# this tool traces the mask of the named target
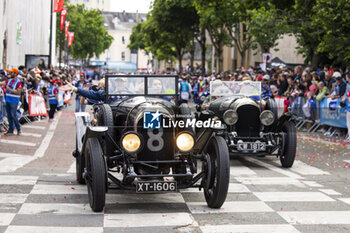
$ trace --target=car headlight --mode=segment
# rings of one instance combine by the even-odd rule
[[[184,132],[178,135],[176,139],[176,144],[179,150],[184,152],[188,152],[189,151],[193,148],[194,144],[194,140],[193,136],[190,133]]]
[[[122,145],[125,150],[130,153],[134,153],[139,150],[139,149],[141,145],[141,140],[139,136],[137,134],[133,133],[128,133],[124,135],[122,139]]]
[[[230,110],[225,111],[224,115],[223,113],[223,118],[224,122],[228,125],[234,125],[238,120],[238,115],[235,111],[230,109]]]
[[[260,115],[260,120],[263,125],[268,126],[272,125],[274,123],[275,119],[274,113],[273,112],[269,110],[267,110],[263,111]]]

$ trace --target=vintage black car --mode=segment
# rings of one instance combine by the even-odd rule
[[[203,189],[208,206],[212,208],[220,208],[224,202],[228,191],[229,179],[229,155],[227,146],[224,138],[216,135],[217,127],[208,127],[202,131],[200,135],[196,135],[193,127],[194,119],[187,104],[177,105],[178,76],[135,76],[111,75],[106,77],[106,85],[105,89],[106,99],[104,103],[94,105],[94,119],[91,120],[88,113],[76,113],[76,150],[72,153],[76,160],[76,171],[78,183],[87,184],[90,205],[93,211],[102,211],[105,205],[105,193],[110,189],[114,188],[133,191],[137,193],[143,193],[176,192],[181,189],[192,187]],[[219,122],[214,119],[209,120]]]
[[[211,98],[206,110],[202,111],[201,118],[205,118],[206,115],[217,115],[226,126],[226,130],[222,132],[229,149],[231,155],[263,156],[270,155],[279,156],[281,161],[282,167],[288,168],[292,166],[295,159],[296,151],[296,129],[294,123],[290,119],[292,114],[287,112],[278,117],[278,111],[276,103],[272,98],[261,99],[261,83],[250,81],[228,81],[214,80],[210,85]]]

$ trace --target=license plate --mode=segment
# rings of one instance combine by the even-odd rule
[[[176,192],[177,188],[177,184],[175,181],[171,182],[165,181],[154,181],[156,182],[149,181],[151,182],[146,181],[142,181],[140,182],[136,182],[136,192],[139,193],[154,192],[152,193],[159,192]]]
[[[249,151],[265,151],[266,149],[266,144],[263,142],[247,142],[243,143],[238,143],[237,148],[240,151],[248,150]]]

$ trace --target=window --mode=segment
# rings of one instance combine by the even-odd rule
[[[122,38],[122,44],[125,44],[125,39],[123,35]]]
[[[124,61],[125,61],[125,52],[122,52],[121,55],[121,60]]]

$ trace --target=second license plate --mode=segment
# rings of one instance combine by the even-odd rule
[[[240,151],[248,150],[249,151],[265,151],[266,149],[266,144],[263,142],[246,142],[242,143],[238,143],[237,148]]]

